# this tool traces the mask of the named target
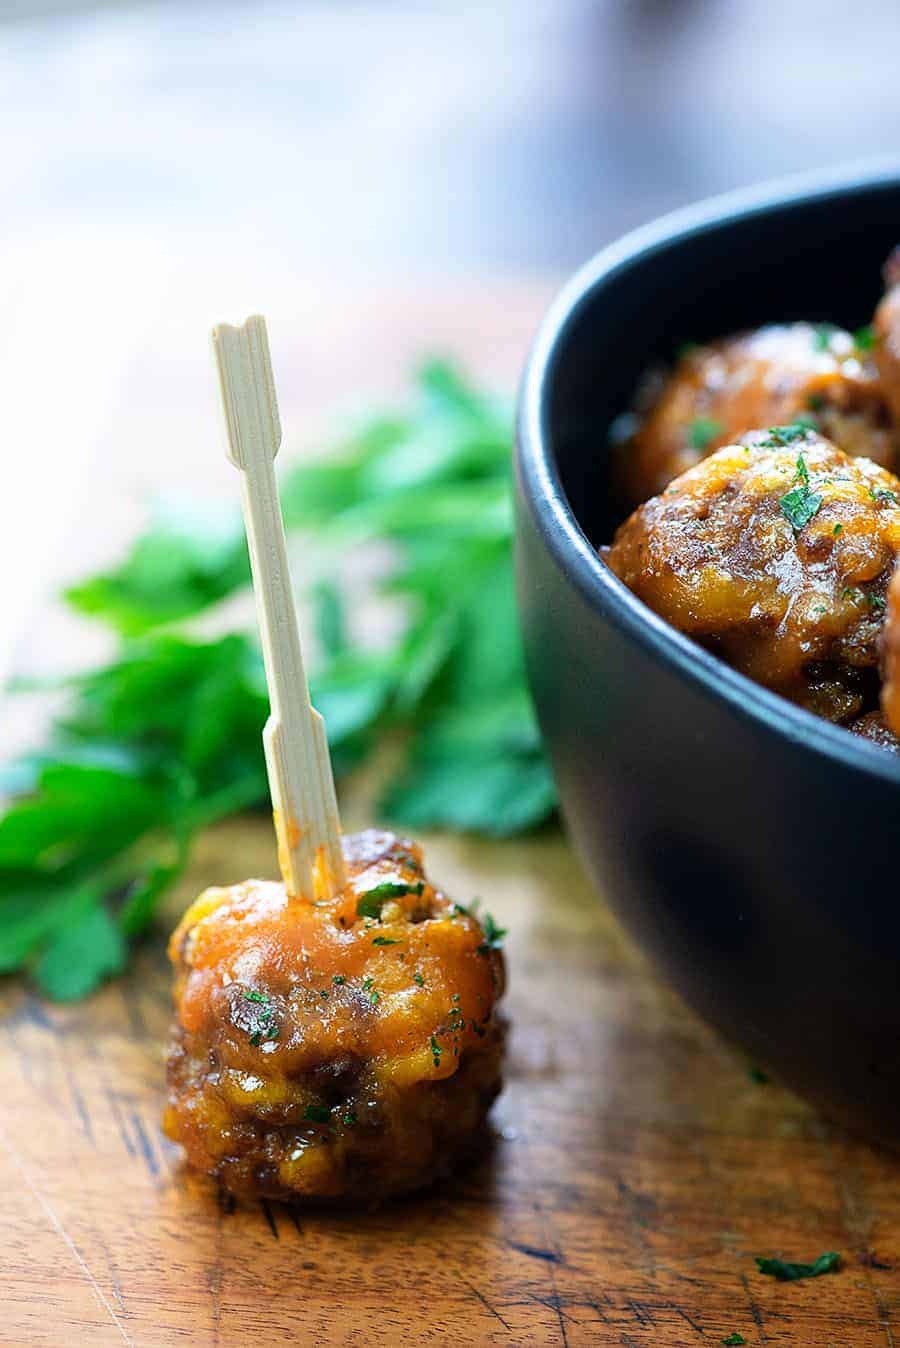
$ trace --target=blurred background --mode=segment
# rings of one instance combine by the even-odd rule
[[[0,4],[0,154],[5,182],[0,220],[0,344],[6,444],[0,527],[0,668],[44,669],[73,638],[65,618],[42,605],[50,588],[120,551],[157,487],[234,492],[219,446],[205,342],[210,323],[262,308],[269,316],[288,439],[296,448],[344,409],[396,393],[411,362],[427,349],[457,352],[479,378],[512,388],[542,309],[564,274],[613,236],[681,203],[769,176],[895,151],[900,123],[900,83],[896,76],[900,13],[895,1],[783,0],[491,0],[311,0],[295,3],[76,3],[6,0]]]

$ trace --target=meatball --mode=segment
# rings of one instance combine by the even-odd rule
[[[635,433],[619,447],[619,474],[628,503],[636,504],[661,491],[669,481],[752,427],[788,423],[804,414],[827,436],[850,455],[863,455],[887,467],[895,467],[896,445],[894,430],[875,364],[869,352],[860,350],[850,334],[832,326],[798,323],[768,326],[686,351],[668,378],[646,384],[640,399]]]
[[[420,849],[389,834],[369,832],[345,839],[349,884],[334,900],[315,903],[288,898],[283,884],[256,880],[207,891],[188,909],[170,940],[169,954],[175,969],[175,1021],[168,1061],[168,1105],[163,1122],[167,1135],[184,1147],[188,1161],[238,1196],[302,1200],[373,1201],[424,1186],[448,1172],[475,1142],[499,1087],[504,1028],[496,1008],[505,983],[499,929],[446,898],[424,875]]]
[[[900,248],[894,250],[884,269],[886,292],[876,311],[873,323],[874,347],[874,358],[882,383],[884,395],[896,423],[900,426]]]
[[[850,457],[804,426],[794,425],[754,433],[716,453],[675,480],[664,493],[643,504],[620,528],[605,557],[613,571],[653,610],[755,680],[835,722],[849,722],[876,704],[880,637],[886,605],[886,590],[900,547],[900,480],[868,459]]]
[[[887,610],[883,641],[882,656],[884,679],[881,696],[882,709],[887,726],[895,735],[900,736],[900,569],[896,569],[888,587]]]

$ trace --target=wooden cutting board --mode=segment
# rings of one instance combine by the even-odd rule
[[[424,838],[432,876],[463,902],[479,894],[509,932],[509,1010],[513,1026],[505,1091],[494,1110],[494,1146],[480,1163],[434,1193],[366,1213],[292,1212],[273,1204],[233,1209],[207,1181],[186,1175],[159,1129],[170,990],[163,951],[166,929],[201,886],[275,871],[270,829],[264,820],[224,826],[203,841],[193,871],[130,973],[85,1004],[50,1007],[13,981],[0,992],[0,1344],[12,1346],[109,1345],[397,1345],[408,1344],[714,1345],[737,1331],[751,1344],[866,1348],[894,1344],[892,1325],[900,1319],[900,1164],[832,1130],[777,1085],[755,1082],[748,1063],[689,1013],[660,983],[589,888],[563,837],[555,830],[512,844]],[[304,413],[319,414],[343,392],[398,388],[411,356],[429,348],[461,351],[486,377],[511,384],[548,288],[468,284],[352,293],[345,301],[281,271],[268,306],[288,428]],[[176,279],[177,305],[132,362],[134,376],[122,395],[133,445],[167,449],[156,475],[196,487],[221,460],[221,488],[233,488],[210,418],[203,334],[211,319],[242,314],[212,305],[223,281],[192,259],[190,274]],[[90,499],[112,528],[149,455],[121,453],[121,418],[115,419]],[[757,1273],[756,1254],[807,1260],[831,1248],[843,1252],[844,1271],[809,1282],[780,1284]],[[28,645],[38,663],[72,648],[72,622],[42,625]],[[65,555],[66,574],[78,571],[98,533],[89,529]],[[350,825],[368,821],[365,789],[344,807]]]
[[[426,838],[430,872],[463,901],[479,893],[509,930],[511,1043],[505,1091],[494,1111],[494,1146],[480,1163],[434,1193],[364,1213],[293,1212],[274,1204],[234,1209],[209,1182],[187,1175],[159,1127],[169,995],[162,934],[144,950],[133,973],[84,1005],[50,1007],[17,985],[6,989],[0,1038],[3,1344],[273,1345],[278,1344],[715,1344],[736,1330],[750,1343],[817,1348],[892,1344],[892,1317],[900,1307],[900,1166],[836,1133],[776,1085],[755,1082],[746,1063],[666,992],[591,892],[561,834],[550,832],[517,846]],[[209,836],[179,903],[205,883],[274,870],[268,824],[249,820]],[[756,1272],[755,1254],[805,1259],[832,1248],[846,1256],[844,1271],[812,1281],[782,1285]]]

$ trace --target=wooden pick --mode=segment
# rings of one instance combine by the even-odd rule
[[[274,464],[282,437],[265,321],[256,315],[239,327],[221,324],[212,330],[212,343],[219,376],[229,458],[241,473],[242,503],[271,710],[263,738],[281,870],[289,895],[308,899],[333,896],[346,883],[340,827],[333,776],[322,718],[312,707],[303,663]]]

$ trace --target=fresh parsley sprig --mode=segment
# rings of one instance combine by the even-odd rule
[[[821,1255],[812,1263],[787,1262],[777,1258],[756,1258],[756,1263],[760,1273],[773,1277],[780,1281],[791,1281],[815,1277],[835,1271],[840,1267],[841,1259],[837,1252],[828,1252]]]
[[[246,548],[237,509],[218,513],[168,505],[118,566],[70,587],[67,603],[117,633],[121,645],[110,662],[65,684],[68,699],[45,746],[6,775],[14,796],[0,822],[0,973],[27,969],[50,997],[78,998],[126,965],[130,943],[152,924],[161,898],[185,868],[198,829],[242,810],[267,807],[267,791],[260,735],[267,711],[262,662],[254,639],[239,630],[214,639],[198,637],[192,621],[249,584]],[[402,414],[372,417],[333,454],[289,469],[282,486],[287,526],[333,543],[335,554],[363,541],[381,544],[389,558],[381,587],[403,610],[395,637],[377,648],[354,640],[339,575],[328,575],[313,594],[323,658],[312,681],[314,701],[324,716],[336,771],[342,774],[366,758],[389,735],[406,744],[406,755],[380,802],[383,814],[413,828],[444,827],[504,836],[535,826],[555,809],[555,793],[526,689],[514,599],[510,484],[511,408],[477,391],[446,364],[432,361],[418,376],[415,406]]]
[[[796,459],[796,476],[794,480],[799,483],[779,499],[779,506],[782,513],[797,533],[814,518],[822,504],[823,498],[821,494],[811,490],[809,470],[802,451]]]

